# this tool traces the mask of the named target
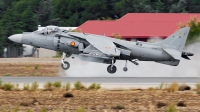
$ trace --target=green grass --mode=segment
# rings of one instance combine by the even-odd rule
[[[24,76],[26,75],[21,74],[17,75],[20,77]]]
[[[120,110],[125,109],[125,107],[121,105],[117,105],[110,108],[113,108],[111,109]]]
[[[163,81],[159,86],[160,91],[162,88],[163,90],[164,83]]]
[[[79,81],[78,81],[74,83],[74,86],[75,90],[85,90],[87,88]]]
[[[36,81],[34,82],[33,82],[30,88],[30,90],[34,91],[38,89],[39,85]]]
[[[200,95],[200,91],[199,91],[197,92],[195,93],[199,95]]]
[[[6,74],[3,76],[11,76],[11,74]]]
[[[200,91],[200,82],[198,82],[194,85],[196,86],[196,90],[199,91]]]
[[[170,104],[167,108],[166,112],[178,112],[174,104]]]
[[[48,81],[48,82],[44,84],[44,89],[47,90],[52,90],[53,84],[52,82]]]
[[[39,65],[35,65],[34,68],[36,71],[39,67]]]
[[[101,88],[100,84],[92,83],[88,88],[88,90],[97,90]]]
[[[157,88],[150,87],[146,90],[151,91],[155,91],[156,89]]]
[[[57,88],[61,88],[62,84],[61,81],[55,81],[53,84],[53,86]]]
[[[30,90],[30,87],[29,83],[25,83],[23,89],[24,90]]]
[[[34,112],[30,109],[27,109],[26,112]]]
[[[76,112],[87,112],[84,107],[79,107]]]
[[[177,82],[173,82],[172,84],[168,86],[167,90],[170,92],[173,92],[178,91],[179,87],[179,86]]]
[[[19,112],[19,106],[18,106],[14,108],[15,109],[11,111],[13,112]]]
[[[30,66],[31,65],[26,65],[26,68],[29,68]]]
[[[4,90],[9,91],[13,90],[14,86],[14,85],[9,82],[10,83],[4,83],[1,88]]]
[[[42,107],[40,111],[41,112],[47,112],[47,109],[44,107]]]
[[[70,82],[67,82],[65,86],[65,90],[67,90],[67,91],[71,89],[71,87]]]
[[[0,88],[2,86],[3,82],[0,77]]]

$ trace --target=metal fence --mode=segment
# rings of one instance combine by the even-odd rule
[[[4,48],[3,56],[1,57],[7,58],[11,58],[22,57],[23,53],[23,47],[6,47],[8,48]]]

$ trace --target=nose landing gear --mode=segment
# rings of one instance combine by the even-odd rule
[[[61,61],[62,64],[61,65],[62,69],[67,70],[71,67],[70,66],[69,62],[65,61],[66,55],[67,54],[63,52],[62,58]]]

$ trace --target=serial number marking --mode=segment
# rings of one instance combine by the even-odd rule
[[[178,47],[174,45],[163,44],[164,48],[165,47],[176,49]]]

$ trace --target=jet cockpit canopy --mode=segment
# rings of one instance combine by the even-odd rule
[[[38,32],[45,35],[57,32],[61,29],[58,28],[60,27],[54,26],[50,25],[52,26],[47,26],[43,29],[40,31]]]

